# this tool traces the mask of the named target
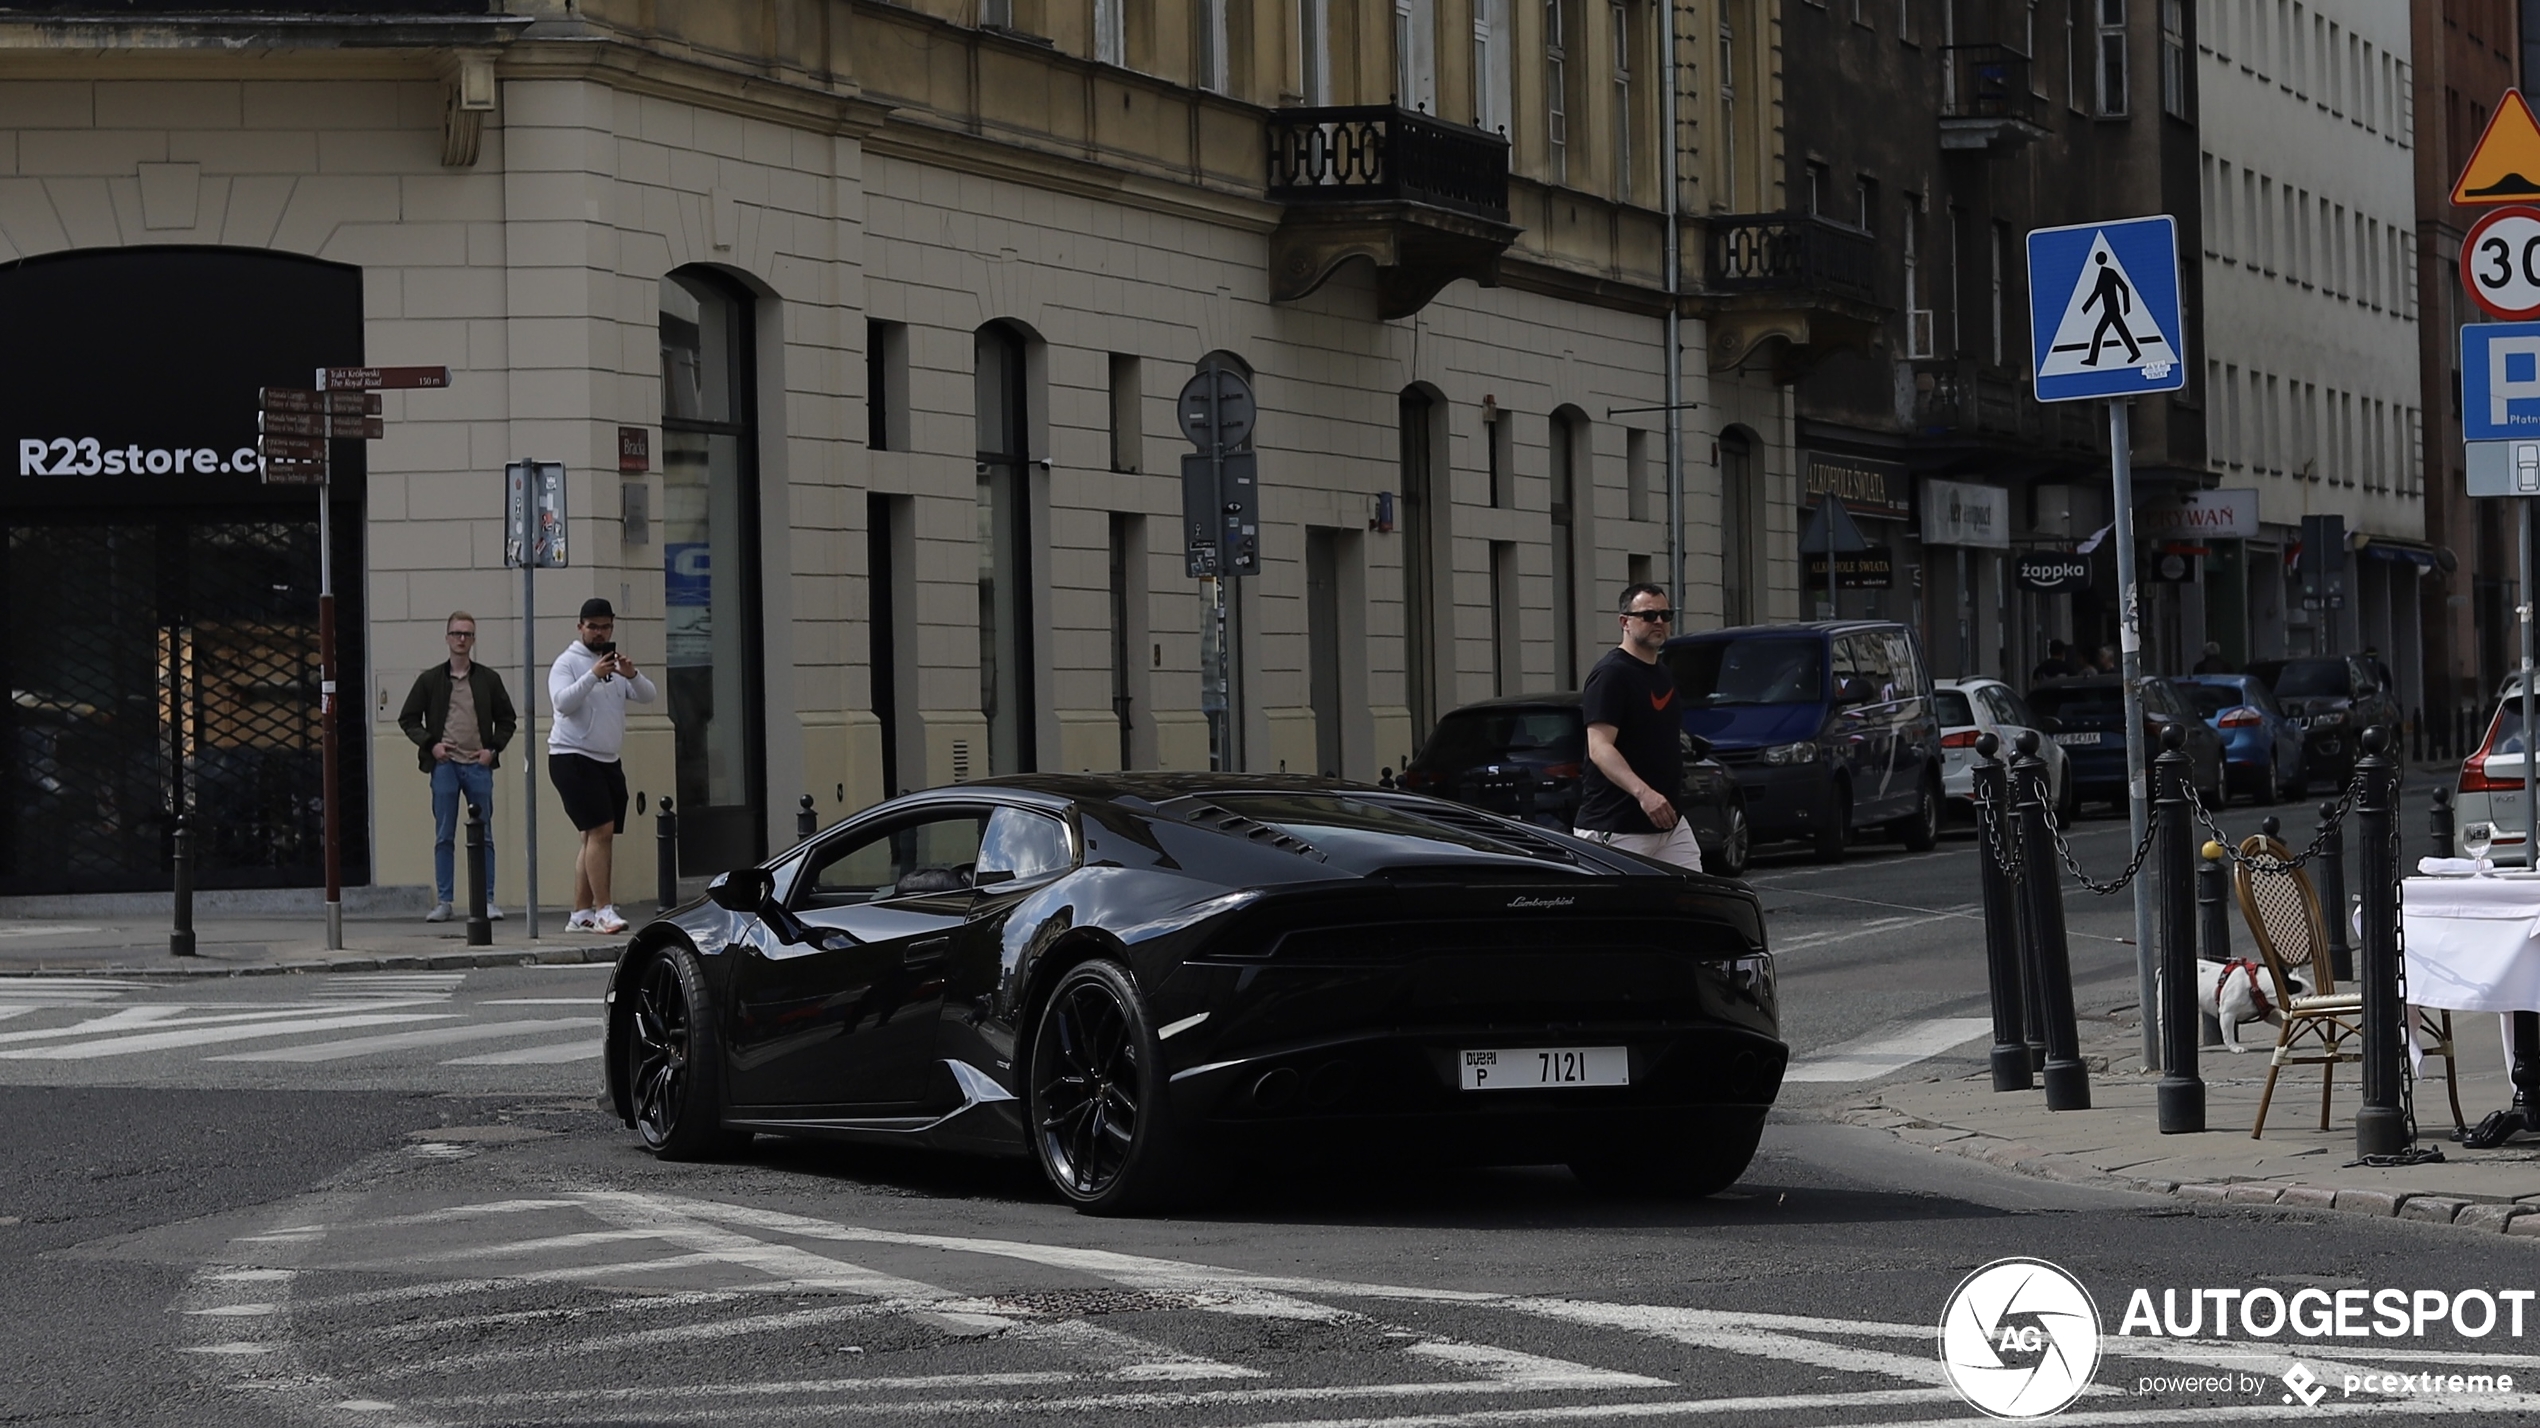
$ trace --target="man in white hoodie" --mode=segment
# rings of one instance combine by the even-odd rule
[[[576,870],[575,909],[566,922],[567,931],[623,932],[628,925],[614,907],[611,895],[613,838],[622,828],[629,795],[620,759],[625,732],[627,702],[652,703],[658,690],[613,643],[614,612],[606,598],[591,598],[580,608],[576,639],[552,664],[547,685],[554,721],[548,740],[548,772],[566,811],[582,835]]]

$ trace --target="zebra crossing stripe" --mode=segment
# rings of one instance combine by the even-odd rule
[[[1991,1021],[1983,1018],[1941,1018],[1851,1040],[1792,1063],[1784,1077],[1785,1082],[1851,1082],[1869,1080],[1897,1071],[1990,1033]]]
[[[392,1033],[291,1047],[208,1057],[207,1061],[309,1063],[460,1042],[591,1027],[590,1017],[491,1022]]]
[[[397,1011],[215,1026],[75,1042],[66,1045],[21,1047],[0,1052],[0,1059],[79,1060],[320,1031],[429,1020],[456,1019],[459,1014],[426,1014]]]
[[[559,1064],[600,1057],[604,1051],[604,1041],[595,1039],[551,1044],[450,1059],[439,1064],[457,1066],[490,1066]]]

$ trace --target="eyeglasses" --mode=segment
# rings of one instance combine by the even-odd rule
[[[444,632],[448,638],[465,639],[471,640],[477,637],[474,631],[460,631],[452,630]]]
[[[1651,623],[1672,623],[1676,613],[1671,609],[1624,611],[1626,618],[1635,618]]]

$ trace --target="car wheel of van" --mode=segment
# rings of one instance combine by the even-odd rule
[[[1184,1197],[1190,1185],[1180,1165],[1182,1148],[1169,1127],[1159,1045],[1142,997],[1123,969],[1098,959],[1067,970],[1040,1009],[1026,1076],[1028,1128],[1033,1156],[1053,1188],[1080,1212],[1111,1216],[1156,1208]]]
[[[751,1133],[726,1131],[720,1121],[723,1062],[718,1031],[701,969],[685,948],[666,948],[641,973],[626,1029],[627,1080],[637,1133],[647,1149],[663,1160],[706,1160],[732,1155],[747,1147]]]
[[[1827,820],[1816,829],[1813,838],[1813,853],[1819,862],[1841,861],[1846,857],[1851,839],[1851,800],[1847,790],[1838,785],[1829,800]]]
[[[1923,785],[1916,811],[1893,826],[1905,849],[1916,852],[1931,851],[1937,844],[1940,830],[1942,800],[1937,786],[1927,779]]]
[[[1748,1168],[1759,1145],[1763,1124],[1760,1116],[1752,1125],[1675,1148],[1585,1158],[1569,1162],[1572,1173],[1592,1190],[1607,1194],[1696,1198],[1717,1194],[1735,1184]]]
[[[1729,877],[1740,877],[1746,871],[1750,857],[1752,836],[1749,821],[1741,799],[1730,803],[1724,832],[1715,866],[1706,867],[1706,871]]]
[[[2062,785],[2057,798],[2055,817],[2058,826],[2068,828],[2078,820],[2081,804],[2078,787],[2067,765],[2063,772]]]

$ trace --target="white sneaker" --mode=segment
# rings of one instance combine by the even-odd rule
[[[454,911],[453,906],[450,902],[444,901],[436,904],[422,919],[428,923],[445,923],[452,919]]]
[[[617,912],[613,904],[596,910],[591,930],[604,935],[614,935],[624,933],[629,925]]]
[[[574,911],[568,917],[564,926],[567,931],[595,931],[596,910],[588,909]]]
[[[487,920],[496,921],[504,920],[505,916],[498,906],[489,905],[486,910]]]

